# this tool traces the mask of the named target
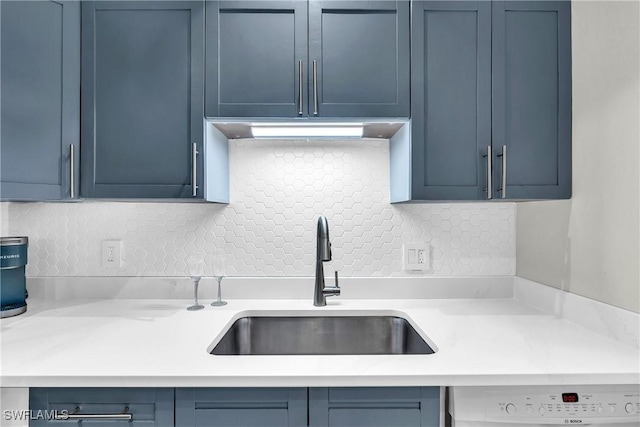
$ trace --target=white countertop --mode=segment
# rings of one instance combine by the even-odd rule
[[[203,386],[355,386],[601,384],[640,384],[640,354],[637,348],[597,333],[557,316],[539,311],[512,298],[369,300],[330,299],[327,307],[315,308],[310,300],[230,300],[227,306],[192,312],[185,310],[191,301],[172,299],[144,300],[85,300],[53,301],[30,298],[27,314],[1,320],[1,387],[74,386],[141,386],[164,387]],[[274,310],[282,314],[306,312],[333,314],[378,310],[403,312],[439,349],[434,355],[323,356],[212,356],[205,350],[233,320],[247,311],[256,311]]]

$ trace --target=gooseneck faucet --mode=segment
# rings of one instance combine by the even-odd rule
[[[325,287],[324,277],[323,262],[331,261],[331,244],[329,238],[329,229],[327,220],[324,216],[320,216],[318,220],[316,241],[317,245],[316,252],[316,270],[315,279],[314,302],[314,306],[326,306],[326,296],[340,295],[340,290],[338,282],[338,271],[335,272],[335,287]]]

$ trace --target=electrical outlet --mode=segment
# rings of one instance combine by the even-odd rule
[[[403,246],[403,269],[406,271],[411,271],[415,270],[422,271],[426,271],[430,270],[430,245],[427,243],[422,242],[418,243],[405,243]]]
[[[118,240],[103,240],[102,243],[102,266],[109,268],[122,268],[122,241]]]

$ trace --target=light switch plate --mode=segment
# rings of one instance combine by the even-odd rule
[[[429,243],[423,242],[419,242],[417,243],[404,243],[403,248],[403,269],[406,271],[427,271],[431,269],[430,256],[430,247]]]

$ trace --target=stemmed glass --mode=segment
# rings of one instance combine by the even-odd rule
[[[198,303],[198,291],[199,283],[204,273],[205,265],[204,259],[195,255],[189,256],[188,263],[189,277],[194,283],[194,304],[188,307],[187,310],[192,311],[200,310],[204,308],[204,306]]]
[[[226,255],[222,252],[215,252],[213,260],[213,274],[218,283],[217,290],[217,299],[211,303],[211,306],[223,306],[227,304],[227,302],[221,299],[221,282],[224,277],[225,273],[226,261]]]

